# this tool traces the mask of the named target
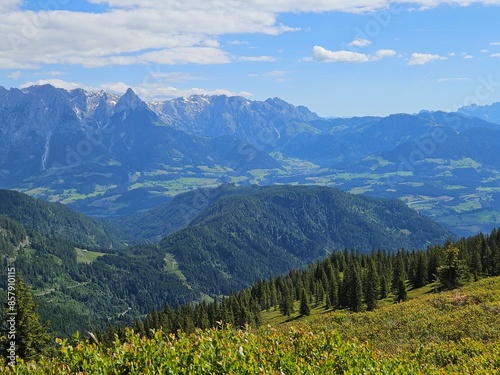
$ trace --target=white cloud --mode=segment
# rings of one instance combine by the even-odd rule
[[[365,47],[370,45],[373,43],[369,40],[361,38],[358,38],[353,41],[349,43],[349,46],[358,47]]]
[[[276,61],[276,58],[272,56],[243,56],[238,58],[239,61],[250,62],[269,62]]]
[[[317,61],[324,62],[364,62],[369,61],[368,56],[365,54],[349,51],[344,50],[340,51],[334,51],[328,50],[320,46],[313,46],[313,59]]]
[[[41,71],[33,73],[38,76],[51,76],[53,77],[65,75],[66,74],[62,71]]]
[[[493,42],[489,43],[489,45],[496,46],[500,46],[500,42]]]
[[[438,82],[443,82],[460,81],[470,81],[470,79],[468,78],[460,77],[457,77],[453,78],[444,78],[438,79]]]
[[[432,61],[437,60],[446,60],[447,58],[436,54],[418,53],[413,53],[411,57],[408,62],[408,65],[424,65]]]
[[[20,78],[22,74],[20,71],[17,71],[10,73],[6,76],[10,79],[16,80]]]
[[[263,0],[232,1],[216,0],[172,0],[164,2],[157,0],[87,0],[92,3],[106,5],[104,13],[89,13],[63,10],[68,1],[50,0],[37,2],[43,10],[37,12],[20,10],[21,0],[1,0],[0,11],[2,15],[0,26],[0,66],[4,69],[21,69],[41,67],[50,64],[68,64],[92,67],[117,66],[135,64],[219,64],[239,60],[231,57],[218,42],[223,35],[246,35],[255,33],[273,35],[299,30],[299,28],[279,23],[279,15],[286,13],[328,12],[335,11],[361,13],[387,9],[392,2],[388,0],[317,0],[313,1],[293,0],[275,0],[271,2]],[[423,7],[437,6],[442,1],[432,0],[396,0],[400,2]],[[497,5],[500,0],[454,0],[447,3],[459,5],[478,3]],[[337,56],[330,56],[334,59],[364,60],[363,54],[350,54],[345,51],[338,51]],[[360,38],[353,41],[351,46],[366,46],[369,40]]]
[[[148,70],[151,81],[160,82],[184,82],[194,80],[205,80],[205,78],[200,76],[196,76],[189,73],[177,72],[164,72],[158,71]]]
[[[376,52],[375,56],[372,56],[371,60],[379,60],[383,58],[388,57],[396,56],[397,54],[397,52],[391,49],[381,49]]]
[[[280,77],[285,76],[289,73],[287,71],[283,71],[279,70],[281,71],[270,71],[264,74],[264,76],[273,77]]]
[[[182,89],[167,86],[161,83],[150,83],[130,86],[122,82],[110,82],[101,84],[98,86],[90,86],[75,82],[70,82],[58,79],[46,79],[33,82],[28,82],[20,86],[22,88],[37,85],[51,84],[53,86],[67,90],[72,90],[77,88],[81,88],[88,91],[97,91],[102,90],[120,95],[124,94],[128,88],[132,88],[141,99],[145,101],[166,100],[181,97],[185,97],[196,94],[201,95],[215,95],[240,96],[251,97],[252,93],[244,91],[240,92],[236,92],[224,89],[217,89],[209,90],[200,88]]]
[[[2,0],[0,4],[0,13],[3,14],[12,11],[16,10],[20,6],[23,1],[24,0]]]
[[[440,0],[397,0],[398,3],[407,4],[411,4],[417,6],[419,10],[426,10],[431,9],[443,4],[447,4],[456,6],[465,7],[469,6],[473,4],[492,5],[500,5],[500,1],[496,0],[446,0],[444,1]]]
[[[320,46],[314,46],[312,59],[322,62],[339,62],[358,63],[362,62],[375,61],[379,60],[383,58],[397,55],[396,51],[389,49],[383,49],[379,50],[373,55],[366,54],[343,50],[337,51],[332,51]]]
[[[20,86],[22,88],[39,85],[44,85],[49,84],[53,86],[67,90],[71,90],[79,88],[90,91],[98,89],[85,85],[81,83],[70,82],[58,79],[42,79],[37,81],[28,82]]]
[[[385,0],[355,0],[351,1],[341,0],[317,0],[308,2],[301,0],[276,0],[271,2],[262,0],[250,0],[243,2],[234,2],[233,6],[247,10],[258,9],[269,13],[298,12],[315,12],[338,11],[358,13],[363,12],[369,12],[387,7],[389,1]],[[100,4],[108,4],[111,8],[133,9],[140,7],[154,9],[160,7],[164,8],[170,6],[174,8],[183,8],[190,7],[192,2],[197,6],[207,9],[214,8],[221,10],[232,4],[226,1],[212,1],[208,2],[196,1],[186,1],[185,3],[181,0],[166,2],[163,4],[157,1],[151,0],[89,0],[89,2]]]
[[[491,52],[487,49],[481,49],[480,52],[483,53],[488,53]]]
[[[461,56],[465,59],[473,59],[473,55],[468,54],[464,54]]]
[[[229,45],[249,45],[249,42],[247,41],[237,40],[233,40],[226,43]]]
[[[491,57],[496,57],[496,58],[500,57],[500,53],[495,53],[493,54],[488,55]]]

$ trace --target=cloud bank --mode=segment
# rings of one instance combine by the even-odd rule
[[[446,60],[448,59],[437,54],[419,53],[413,53],[409,60],[408,61],[408,65],[424,65],[432,61],[439,60]]]
[[[389,49],[383,49],[379,50],[373,55],[344,50],[336,51],[328,50],[323,47],[319,46],[314,46],[312,52],[312,59],[321,62],[334,62],[355,63],[359,63],[379,60],[383,58],[397,55],[396,51]]]
[[[52,64],[80,65],[88,68],[142,64],[222,64],[240,60],[229,54],[219,43],[220,37],[225,35],[258,34],[277,35],[299,29],[278,23],[279,15],[287,13],[316,13],[337,11],[355,13],[372,12],[403,4],[425,8],[434,7],[444,2],[431,0],[410,1],[402,0],[391,2],[387,0],[317,0],[313,1],[285,0],[266,1],[262,0],[233,1],[221,0],[173,0],[166,2],[155,0],[87,0],[92,4],[101,6],[101,13],[67,11],[68,0],[50,0],[37,2],[41,10],[22,10],[23,0],[2,0],[0,7],[2,18],[0,25],[0,69],[30,69]],[[326,60],[366,61],[367,55],[338,51],[332,54],[316,50],[318,56]],[[489,5],[500,5],[500,0],[456,0],[445,3],[463,6],[478,3]],[[365,47],[371,44],[369,40],[360,38],[352,41],[351,46]]]

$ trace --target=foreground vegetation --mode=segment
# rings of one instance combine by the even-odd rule
[[[354,313],[338,311],[315,315],[314,319],[298,320],[275,327],[237,329],[228,325],[204,330],[198,329],[191,333],[166,334],[160,330],[152,332],[149,339],[128,329],[123,343],[117,337],[110,346],[84,340],[76,335],[72,341],[58,340],[60,350],[57,357],[50,358],[40,357],[35,363],[19,360],[15,370],[0,364],[0,372],[25,374],[275,374],[493,374],[500,370],[500,277],[483,279],[466,287],[448,292],[424,295],[408,302],[382,307],[374,311]]]

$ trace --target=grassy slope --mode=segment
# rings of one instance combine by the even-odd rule
[[[264,320],[277,325],[284,331],[289,330],[291,326],[316,333],[333,330],[340,333],[344,340],[356,340],[369,343],[370,347],[389,357],[412,357],[430,351],[439,351],[433,355],[438,364],[456,363],[467,367],[468,360],[473,358],[481,351],[476,344],[480,343],[491,350],[489,355],[494,355],[496,366],[500,366],[500,277],[486,278],[457,290],[434,294],[430,285],[423,288],[414,290],[409,293],[410,300],[404,303],[392,304],[383,301],[381,307],[371,312],[352,313],[347,311],[326,311],[320,307],[312,309],[312,314],[308,317],[299,317],[297,313],[287,320],[279,316],[277,312],[267,312],[264,316]]]
[[[485,279],[461,289],[440,294],[413,292],[415,298],[405,303],[384,306],[372,312],[350,313],[344,311],[319,313],[274,327],[268,326],[260,329],[238,330],[232,328],[200,330],[191,335],[180,333],[178,337],[157,332],[152,339],[141,338],[129,331],[126,343],[116,342],[114,347],[107,349],[79,342],[73,344],[63,341],[59,359],[39,360],[37,364],[26,365],[20,361],[17,373],[45,374],[94,373],[115,373],[146,374],[161,373],[186,374],[352,374],[497,374],[500,363],[500,277]]]

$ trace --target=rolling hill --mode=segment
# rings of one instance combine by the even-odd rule
[[[69,207],[58,203],[52,203],[37,199],[25,194],[10,190],[0,190],[0,214],[21,223],[25,228],[42,233],[49,237],[65,239],[84,246],[107,249],[112,248],[121,248],[127,244],[127,236],[108,223],[100,220],[90,218],[83,215]]]
[[[241,187],[227,186],[217,195],[217,199],[194,217],[188,226],[163,239],[159,245],[160,249],[174,255],[180,269],[191,284],[210,294],[226,294],[233,290],[237,290],[260,278],[264,278],[281,273],[293,268],[299,268],[324,257],[334,250],[348,248],[366,252],[374,248],[382,248],[393,251],[399,248],[419,248],[442,242],[453,237],[452,233],[396,200],[386,200],[348,194],[332,188],[307,186]],[[135,223],[140,229],[140,222]]]
[[[2,228],[7,242],[2,251],[2,257],[15,257],[16,268],[28,284],[32,285],[40,305],[43,319],[53,321],[53,329],[66,335],[77,329],[101,329],[110,322],[128,322],[166,304],[173,306],[236,291],[249,285],[255,280],[284,273],[294,268],[301,268],[337,249],[350,248],[368,251],[372,248],[396,249],[400,247],[414,248],[442,242],[452,236],[450,232],[410,209],[401,202],[353,195],[326,187],[258,186],[243,187],[227,184],[215,189],[207,189],[184,194],[173,200],[176,204],[154,210],[149,222],[145,216],[132,223],[138,232],[166,212],[165,221],[172,217],[177,218],[166,229],[173,232],[158,243],[117,248],[120,242],[106,235],[112,232],[108,226],[83,216],[60,204],[46,203],[16,192],[1,191],[0,209],[31,229],[25,233],[23,226],[7,218]],[[150,227],[151,239],[161,236],[165,227]],[[180,212],[193,202],[199,202],[182,218]],[[84,247],[85,243],[104,246],[101,250]],[[123,224],[120,228],[128,233],[128,228]]]

